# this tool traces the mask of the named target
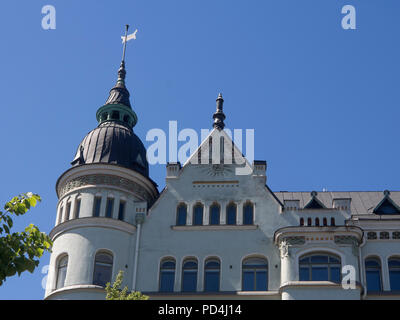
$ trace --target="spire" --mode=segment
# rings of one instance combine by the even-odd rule
[[[118,121],[132,128],[137,124],[137,117],[130,104],[130,95],[125,85],[126,70],[125,69],[125,64],[126,42],[132,39],[136,39],[137,30],[130,35],[127,34],[129,25],[126,25],[125,34],[122,38],[123,48],[123,52],[121,62],[118,71],[118,78],[116,83],[109,93],[109,97],[104,105],[98,109],[96,115],[99,125],[107,121]]]
[[[213,115],[214,123],[213,122],[213,127],[219,130],[223,130],[225,125],[223,121],[226,119],[225,115],[223,112],[223,103],[224,101],[220,92],[216,101],[216,111]]]
[[[129,99],[130,95],[125,85],[126,70],[125,69],[125,57],[127,38],[128,37],[127,33],[130,25],[126,25],[125,32],[125,36],[122,37],[123,41],[123,51],[121,63],[118,72],[118,77],[116,85],[110,90],[110,93],[105,105],[112,104],[121,104],[126,106],[131,107],[130,101]]]

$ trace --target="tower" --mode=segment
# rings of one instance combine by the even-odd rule
[[[129,93],[125,85],[125,47],[115,86],[111,89],[106,103],[97,110],[96,117],[99,125],[87,134],[79,145],[71,167],[60,176],[55,186],[58,198],[56,225],[50,233],[53,242],[45,299],[104,299],[105,295],[103,288],[107,282],[112,281],[120,270],[124,271],[124,284],[130,289],[135,288],[138,248],[141,235],[141,225],[145,218],[148,206],[154,202],[158,195],[157,185],[149,178],[149,173],[145,146],[132,130],[137,122],[137,117],[131,106]]]

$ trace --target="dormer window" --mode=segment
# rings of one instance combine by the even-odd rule
[[[400,207],[391,199],[390,195],[390,191],[386,190],[384,192],[384,197],[382,200],[376,207],[373,211],[374,214],[383,215],[393,215],[400,214]]]
[[[311,197],[312,197],[310,201],[305,205],[304,209],[324,209],[325,207],[322,203],[317,197],[317,195],[318,195],[316,191],[312,191],[314,192],[311,192]]]

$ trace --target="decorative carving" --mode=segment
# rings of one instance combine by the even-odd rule
[[[148,192],[136,182],[123,178],[115,176],[109,175],[87,175],[85,176],[81,176],[77,178],[71,180],[66,183],[63,187],[59,189],[59,196],[60,198],[70,191],[77,188],[82,187],[89,185],[107,185],[120,187],[131,191],[137,194],[143,198],[150,202],[152,201],[152,195]]]
[[[293,236],[289,237],[286,237],[281,240],[279,244],[280,255],[282,259],[290,256],[290,250],[289,250],[291,246],[300,245],[306,244],[305,243],[305,237],[301,236]]]
[[[284,240],[282,241],[281,241],[279,245],[280,255],[281,259],[288,257],[289,257],[289,247],[288,243]]]
[[[341,235],[343,236],[335,236],[334,238],[334,242],[339,245],[351,245],[352,247],[352,251],[353,255],[358,256],[359,252],[358,251],[359,242],[357,238],[353,236],[347,236]]]
[[[285,241],[290,245],[304,245],[305,243],[305,237],[303,236],[293,236],[291,237],[285,237],[284,240]]]

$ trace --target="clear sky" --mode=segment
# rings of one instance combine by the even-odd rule
[[[57,178],[69,168],[77,147],[85,135],[97,125],[95,113],[108,97],[108,92],[115,83],[122,52],[121,39],[125,23],[138,30],[136,41],[129,42],[126,60],[127,86],[131,94],[131,102],[139,120],[134,130],[147,146],[146,133],[153,128],[168,129],[168,121],[178,120],[178,130],[211,128],[216,96],[222,91],[225,101],[224,107],[227,128],[255,129],[255,159],[268,161],[267,183],[273,191],[296,191],[393,190],[400,190],[399,158],[400,80],[400,2],[396,0],[254,0],[244,1],[210,0],[195,1],[181,0],[160,1],[72,0],[1,0],[0,5],[0,27],[1,39],[0,62],[1,114],[0,203],[4,203],[14,195],[30,191],[40,194],[44,201],[25,216],[15,219],[14,231],[20,230],[30,223],[35,223],[42,231],[49,232],[55,224],[57,197],[54,189]],[[41,284],[44,275],[41,270],[50,261],[47,253],[34,273],[8,279],[0,289],[0,299],[43,299],[44,293]],[[343,5],[352,4],[356,10],[356,30],[344,30],[341,25]],[[56,30],[42,30],[42,6],[52,4],[56,10]],[[165,165],[150,166],[150,174],[161,190],[164,186]]]

